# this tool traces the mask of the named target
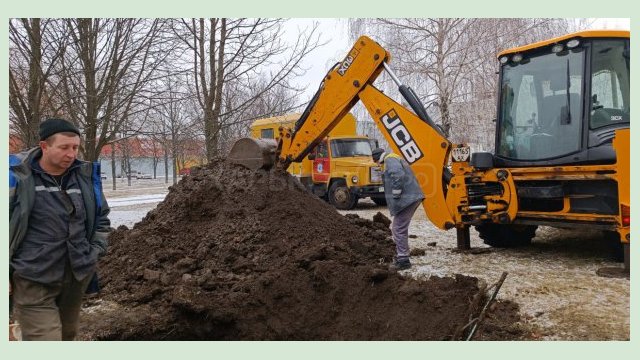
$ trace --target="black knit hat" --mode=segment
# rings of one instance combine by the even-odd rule
[[[78,134],[80,137],[80,132],[76,126],[67,120],[55,118],[50,118],[40,123],[39,131],[40,141],[44,141],[49,137],[57,133],[64,132],[70,132]]]
[[[382,154],[385,152],[384,149],[380,148],[375,148],[377,149],[372,150],[372,157],[375,162],[378,162]]]

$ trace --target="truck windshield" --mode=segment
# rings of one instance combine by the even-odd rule
[[[496,148],[497,154],[507,158],[521,160],[535,160],[548,159],[563,156],[580,150],[581,143],[584,55],[583,47],[554,53],[549,51],[524,58],[521,62],[504,64],[502,70],[498,133]]]
[[[335,139],[331,141],[331,147],[332,157],[336,158],[339,157],[372,156],[372,151],[370,143],[367,139]]]

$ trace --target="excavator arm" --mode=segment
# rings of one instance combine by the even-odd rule
[[[291,162],[300,162],[333,129],[344,115],[359,101],[363,103],[395,153],[402,155],[411,167],[425,195],[423,206],[431,222],[441,229],[464,226],[467,230],[471,221],[492,219],[496,222],[501,215],[501,222],[515,218],[515,210],[508,209],[509,202],[516,201],[512,195],[513,183],[507,176],[490,171],[479,174],[465,162],[459,162],[452,175],[448,167],[449,154],[454,146],[427,115],[423,106],[410,88],[401,84],[387,65],[391,55],[377,43],[363,35],[356,42],[343,61],[337,64],[328,72],[318,90],[293,129],[280,127],[280,141],[241,139],[234,146],[229,156],[232,161],[254,169],[276,166],[285,170]],[[399,87],[400,92],[414,112],[393,100],[372,85],[383,70],[386,70]],[[465,188],[469,180],[477,184],[487,180],[507,183],[491,193],[483,193],[484,205],[473,205]],[[448,199],[447,194],[455,195]]]
[[[389,60],[390,56],[388,52],[373,40],[363,36],[359,38],[343,61],[338,63],[328,71],[314,96],[293,128],[280,127],[279,132],[279,140],[242,138],[235,143],[228,157],[232,161],[254,170],[261,168],[271,168],[276,162],[278,167],[286,170],[292,161],[299,162],[312,151],[315,146],[335,127],[342,118],[359,100],[359,93],[376,79],[383,69],[383,64]]]
[[[293,129],[281,129],[281,146],[278,153],[279,166],[286,168],[291,161],[301,161],[337,124],[342,118],[359,100],[360,93],[376,79],[383,69],[383,64],[389,60],[390,56],[388,52],[374,41],[366,37],[360,37],[343,61],[337,64],[328,72],[319,88]]]

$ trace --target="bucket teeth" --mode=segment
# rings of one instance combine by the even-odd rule
[[[251,170],[265,169],[269,169],[274,165],[276,157],[277,142],[272,139],[263,139],[241,138],[234,143],[228,156],[228,160],[233,163],[241,165]]]

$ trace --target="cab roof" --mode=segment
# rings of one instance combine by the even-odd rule
[[[333,136],[328,136],[328,138],[337,140],[348,139],[352,139],[367,140],[371,139],[367,136],[363,135],[337,135]]]
[[[301,114],[299,113],[293,113],[291,114],[287,114],[279,116],[272,117],[255,120],[252,124],[252,127],[257,126],[267,125],[271,125],[275,123],[285,123],[289,122],[296,121],[300,118]]]
[[[630,31],[620,30],[588,30],[584,31],[581,31],[568,34],[558,37],[526,45],[505,50],[499,53],[497,57],[514,53],[523,52],[556,43],[573,38],[605,38],[609,37],[614,38],[630,38]]]

